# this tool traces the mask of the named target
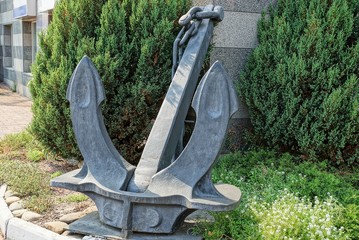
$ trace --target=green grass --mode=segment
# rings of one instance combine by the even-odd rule
[[[26,130],[19,133],[6,135],[0,142],[0,159],[4,160],[5,159],[27,159],[33,161],[39,161],[45,159],[47,152],[45,148]]]
[[[29,209],[38,212],[43,212],[47,210],[51,204],[50,195],[51,193],[49,183],[50,178],[49,175],[41,171],[36,164],[30,162],[26,162],[19,160],[8,160],[0,159],[0,183],[6,183],[10,186],[12,190],[18,193],[25,201],[25,206]]]
[[[65,174],[61,171],[55,171],[57,172],[53,172],[50,177],[51,177],[51,179],[55,178],[62,175],[63,174]]]
[[[85,201],[89,199],[86,195],[79,193],[74,193],[62,198],[62,201],[67,202],[81,202]]]
[[[0,140],[0,184],[5,183],[24,200],[25,207],[30,210],[41,213],[46,212],[54,203],[52,191],[49,184],[52,177],[61,175],[60,170],[53,173],[42,170],[40,165],[42,160],[44,160],[49,156],[54,157],[46,153],[46,149],[27,131],[22,132],[17,134],[11,134],[6,136]]]
[[[229,154],[221,158],[212,175],[214,182],[223,182],[232,184],[239,187],[242,192],[242,198],[239,207],[233,211],[214,214],[216,223],[204,223],[199,225],[199,231],[203,233],[207,239],[285,239],[284,237],[295,239],[359,239],[358,224],[359,215],[358,206],[358,171],[347,172],[344,176],[337,170],[330,169],[325,162],[319,163],[301,162],[296,158],[288,154],[279,155],[274,152],[261,150],[248,152],[244,154],[240,153]],[[319,221],[326,221],[325,215],[330,216],[327,225]],[[280,214],[286,209],[292,209],[287,215]],[[323,232],[319,227],[323,226],[327,231]],[[294,219],[302,220],[295,223]]]

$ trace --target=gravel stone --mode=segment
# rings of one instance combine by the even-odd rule
[[[9,205],[15,202],[20,201],[20,198],[15,196],[10,196],[12,197],[9,197],[5,200],[8,205]]]
[[[29,210],[23,209],[19,209],[21,210],[16,210],[11,213],[16,217],[21,218],[24,213],[28,211]]]
[[[90,207],[89,207],[82,212],[85,214],[85,215],[92,212],[97,211],[97,207],[96,206],[92,206]]]
[[[4,197],[5,195],[5,199],[6,199],[15,195],[13,191],[12,190],[8,190],[6,191]]]
[[[66,236],[77,239],[83,239],[84,235],[73,233],[67,230],[65,231],[60,235],[65,236]]]
[[[21,218],[26,221],[30,221],[29,222],[37,220],[41,218],[43,216],[39,214],[34,212],[28,211],[24,213],[23,214]]]
[[[55,222],[48,222],[44,224],[45,228],[47,228],[47,229],[56,233],[61,234],[65,231],[68,226],[69,225],[63,222],[57,221],[53,221]]]
[[[13,211],[23,209],[23,207],[21,201],[16,201],[18,202],[15,202],[9,205],[10,212],[11,211]]]
[[[67,223],[70,223],[75,221],[86,215],[85,213],[81,212],[77,212],[73,213],[67,214],[63,216],[59,219],[59,221]]]

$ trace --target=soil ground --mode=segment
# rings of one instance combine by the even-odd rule
[[[52,195],[52,200],[53,204],[44,214],[43,212],[43,217],[34,223],[43,227],[46,222],[56,221],[60,219],[61,216],[71,213],[77,212],[81,212],[90,207],[96,206],[90,199],[84,201],[76,202],[63,201],[66,197],[75,193],[78,194],[78,192],[71,191],[66,189],[58,188],[51,187]],[[77,169],[79,165],[70,164],[64,160],[60,161],[56,161],[44,161],[40,162],[40,166],[41,170],[48,172],[53,172],[60,171],[64,173]]]

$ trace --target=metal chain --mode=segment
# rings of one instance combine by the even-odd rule
[[[224,12],[222,7],[218,6],[214,7],[213,11],[203,11],[205,7],[199,7],[197,6],[192,8],[184,15],[179,19],[179,25],[183,26],[176,38],[173,45],[173,55],[172,76],[173,79],[175,72],[176,72],[186,46],[192,36],[193,37],[198,31],[198,29],[203,19],[210,19],[218,21],[222,21],[224,17]]]

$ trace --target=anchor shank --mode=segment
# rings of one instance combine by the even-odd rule
[[[213,22],[209,19],[204,19],[200,25],[197,34],[191,38],[183,55],[168,91],[152,129],[143,152],[142,156],[128,187],[128,191],[139,192],[144,192],[147,188],[153,175],[169,165],[174,155],[179,136],[183,127],[183,123],[191,103],[192,97],[196,87],[200,72],[213,32]],[[210,5],[205,7],[204,11],[212,11],[214,6]]]

